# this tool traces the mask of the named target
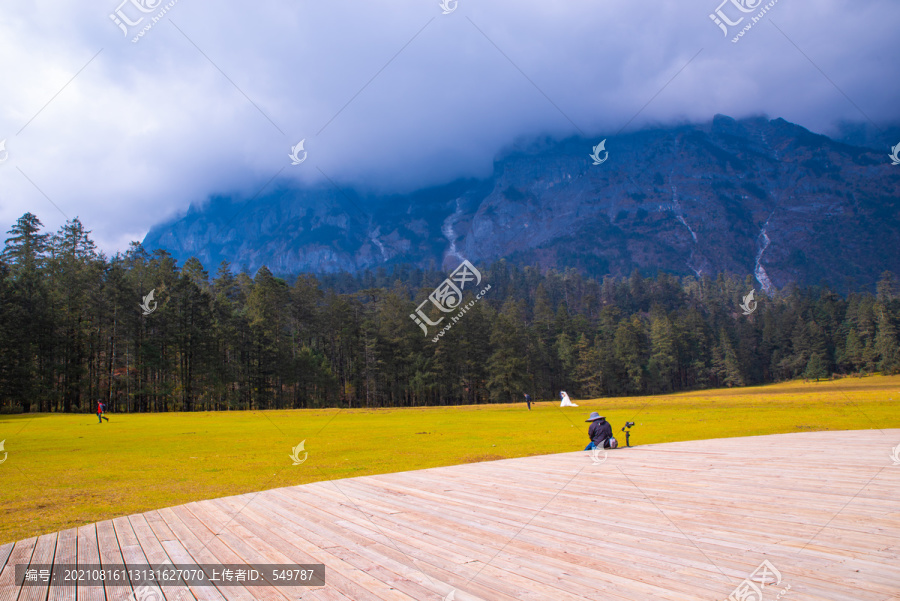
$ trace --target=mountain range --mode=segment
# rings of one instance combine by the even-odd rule
[[[836,287],[872,285],[885,269],[900,273],[900,165],[892,165],[889,146],[858,127],[848,127],[842,139],[832,139],[781,119],[760,117],[737,120],[719,114],[707,123],[650,128],[605,139],[600,152],[594,153],[602,138],[535,139],[515,145],[495,159],[492,175],[483,179],[464,179],[403,194],[371,194],[329,183],[304,188],[282,182],[255,200],[218,196],[170,221],[153,227],[142,243],[148,250],[163,248],[182,261],[194,255],[209,267],[223,260],[252,273],[264,265],[277,274],[353,272],[398,263],[453,269],[464,257],[477,265],[499,259],[557,269],[575,268],[591,275],[626,275],[636,269],[646,273],[662,270],[681,275],[752,274],[765,290],[825,281]]]

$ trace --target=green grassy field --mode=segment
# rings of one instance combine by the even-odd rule
[[[586,417],[595,409],[608,418],[623,445],[620,429],[625,421],[635,421],[631,443],[640,444],[818,430],[846,430],[900,427],[900,376],[816,382],[801,382],[740,389],[706,391],[660,396],[578,401],[579,408],[559,408],[558,401],[537,403],[529,413],[525,404],[404,409],[352,410],[304,410],[253,412],[110,415],[110,421],[99,426],[95,415],[30,414],[0,417],[0,441],[5,441],[6,460],[0,463],[0,543],[124,515],[197,500],[324,480],[582,449],[588,443]],[[308,458],[301,465],[292,465],[290,450],[304,440]]]

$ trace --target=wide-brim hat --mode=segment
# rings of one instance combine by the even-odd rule
[[[592,412],[590,415],[589,419],[585,420],[587,422],[595,421],[600,420],[605,420],[605,416],[601,416],[596,412]]]

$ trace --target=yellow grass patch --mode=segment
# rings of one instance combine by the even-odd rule
[[[622,446],[626,442],[620,427],[633,420],[632,444],[822,430],[849,430],[900,427],[900,376],[815,382],[796,382],[758,387],[673,394],[664,396],[577,400],[579,407],[560,409],[558,400],[533,403],[530,413],[524,404],[365,410],[304,410],[288,411],[109,415],[110,422],[99,425],[95,415],[30,414],[0,417],[0,441],[5,440],[6,461],[0,464],[0,543],[115,517],[192,501],[323,480],[411,470],[479,461],[580,450],[587,444],[588,413],[598,411],[609,420]],[[304,440],[306,459],[297,466],[289,455]]]

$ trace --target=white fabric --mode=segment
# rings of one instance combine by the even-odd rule
[[[561,391],[561,397],[562,401],[561,402],[560,407],[575,407],[579,406],[571,402],[569,397],[565,391]]]

